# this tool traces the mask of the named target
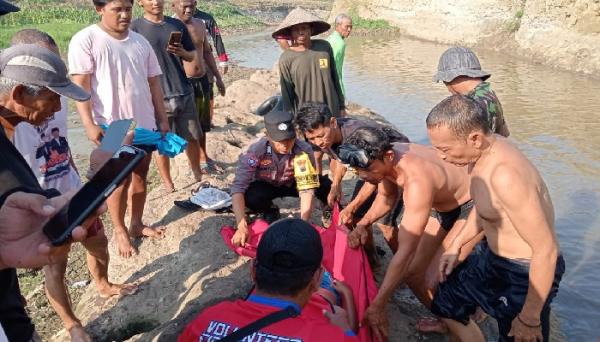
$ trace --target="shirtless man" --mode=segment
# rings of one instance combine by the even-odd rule
[[[194,89],[194,96],[201,126],[204,133],[199,140],[200,146],[200,159],[201,169],[203,173],[208,173],[211,171],[221,172],[222,170],[208,157],[206,149],[206,133],[211,130],[210,101],[210,97],[209,80],[206,76],[207,68],[215,75],[217,87],[221,95],[225,97],[225,87],[218,68],[215,61],[209,41],[207,38],[207,30],[203,21],[193,17],[196,9],[196,0],[174,0],[172,3],[172,8],[176,18],[180,20],[186,25],[196,49],[196,58],[190,62],[184,61],[184,67],[187,77]]]
[[[342,118],[335,118],[325,103],[307,102],[299,108],[296,114],[296,125],[306,138],[313,146],[313,150],[320,150],[330,157],[330,172],[332,176],[332,186],[326,201],[331,209],[335,203],[343,201],[342,186],[342,181],[348,169],[339,161],[338,149],[355,130],[362,127],[373,127],[382,129],[386,134],[391,142],[410,142],[407,137],[393,128],[371,120],[362,120],[348,117]],[[341,213],[341,217],[353,216],[354,221],[361,219],[371,206],[376,196],[376,186],[359,181],[356,185],[351,203]],[[393,252],[397,250],[395,232],[396,219],[402,208],[402,203],[400,199],[395,207],[379,221],[379,227]],[[368,254],[375,248],[370,237],[365,248]],[[350,225],[349,219],[344,219],[342,223]],[[361,202],[358,206],[354,204]]]
[[[372,206],[348,237],[350,246],[355,247],[366,242],[368,236],[367,227],[391,210],[398,194],[403,189],[404,211],[398,230],[397,237],[398,248],[392,259],[376,297],[365,313],[365,322],[370,325],[380,341],[386,340],[389,328],[385,307],[395,290],[402,282],[406,282],[423,304],[429,307],[436,284],[433,278],[437,278],[437,262],[447,246],[443,241],[452,241],[458,230],[453,228],[463,226],[472,206],[469,193],[469,180],[466,168],[445,163],[437,155],[434,149],[422,145],[402,143],[392,143],[382,130],[365,126],[356,130],[339,148],[340,161],[356,170],[360,178],[371,184],[378,184],[377,195]],[[465,247],[463,253],[469,253]]]
[[[516,147],[503,137],[492,134],[481,108],[472,100],[462,95],[454,95],[444,100],[433,109],[427,119],[428,134],[441,159],[450,164],[468,167],[471,178],[470,192],[474,203],[474,208],[465,225],[450,243],[439,264],[441,282],[430,307],[434,313],[444,318],[451,330],[463,341],[484,341],[482,333],[469,318],[477,305],[498,321],[500,341],[548,341],[550,304],[556,294],[565,266],[554,232],[554,211],[548,190],[541,176],[535,167]],[[467,260],[454,270],[459,255],[465,243],[482,231],[487,239]]]

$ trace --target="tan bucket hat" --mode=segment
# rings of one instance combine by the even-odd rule
[[[299,7],[297,7],[289,13],[286,17],[274,32],[273,31],[272,37],[275,39],[282,36],[287,37],[291,37],[290,27],[300,24],[310,24],[312,28],[312,36],[320,34],[329,30],[331,25],[321,19],[313,14]]]

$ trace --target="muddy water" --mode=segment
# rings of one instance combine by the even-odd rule
[[[554,307],[560,319],[562,330],[570,341],[596,341],[600,335],[596,326],[600,320],[600,181],[600,80],[552,69],[498,53],[478,51],[482,64],[493,75],[490,80],[502,103],[512,138],[541,171],[550,189],[556,211],[556,228],[562,251],[567,261],[568,268]],[[437,59],[448,46],[398,37],[375,38],[351,37],[346,51],[345,80],[348,99],[375,110],[396,125],[414,141],[428,144],[424,122],[427,114],[434,105],[448,95],[444,85],[432,83],[431,78],[437,66]],[[272,68],[280,53],[267,33],[255,33],[247,35],[229,38],[226,43],[233,59],[248,67]]]

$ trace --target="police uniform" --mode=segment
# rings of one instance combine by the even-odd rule
[[[327,177],[318,175],[314,167],[315,161],[311,146],[307,143],[296,138],[292,114],[284,111],[273,111],[265,116],[265,126],[267,130],[267,134],[273,141],[280,141],[295,138],[295,143],[289,154],[279,154],[274,151],[267,137],[260,138],[254,142],[240,155],[233,183],[231,187],[231,194],[244,193],[246,207],[257,213],[266,213],[276,209],[271,208],[273,199],[281,197],[299,197],[300,193],[311,192],[320,200],[325,203],[331,187],[331,181]]]

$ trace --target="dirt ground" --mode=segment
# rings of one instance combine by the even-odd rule
[[[121,298],[103,299],[98,296],[93,284],[72,291],[77,314],[96,341],[173,341],[185,326],[203,309],[222,300],[243,298],[251,288],[247,258],[239,257],[227,249],[219,234],[220,227],[234,224],[234,215],[208,212],[186,212],[172,205],[174,200],[187,198],[194,186],[185,157],[178,156],[171,167],[178,192],[165,195],[154,178],[154,189],[149,193],[145,217],[147,224],[167,226],[167,236],[161,240],[136,240],[141,254],[127,260],[116,256],[114,242],[110,241],[109,249],[112,257],[109,270],[110,278],[116,282],[137,282],[141,290],[135,295]],[[226,98],[218,98],[215,117],[215,129],[209,134],[208,151],[226,170],[225,174],[204,178],[214,186],[225,190],[232,180],[236,160],[241,148],[262,133],[261,118],[251,114],[258,104],[277,91],[279,77],[272,71],[257,71],[248,76],[251,71],[241,69],[235,72],[240,79],[230,84]],[[434,335],[426,336],[416,333],[412,327],[416,319],[427,312],[406,290],[399,290],[388,309],[392,318],[392,341],[444,341],[442,337]],[[36,319],[45,340],[58,330],[60,323],[49,313]],[[362,107],[351,106],[352,115],[382,120]],[[294,199],[280,202],[285,213],[294,214],[297,203]],[[80,278],[68,279],[68,283],[88,278],[84,263],[77,266],[81,274]],[[350,192],[355,179],[349,177],[344,183],[346,194]],[[68,341],[65,331],[60,331],[51,340]],[[388,251],[378,274],[379,279],[390,255]],[[315,221],[322,216],[315,210]],[[378,242],[383,248],[382,237],[378,236]]]

